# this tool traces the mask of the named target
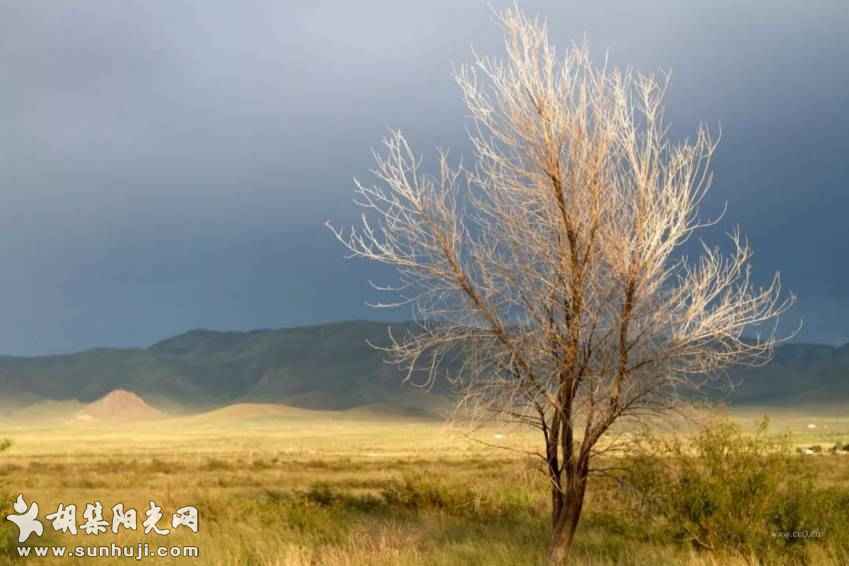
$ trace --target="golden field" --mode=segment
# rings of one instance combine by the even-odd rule
[[[38,502],[46,536],[30,538],[25,544],[62,547],[148,544],[152,546],[197,546],[199,558],[145,558],[147,564],[272,565],[379,565],[544,564],[548,533],[546,481],[536,460],[525,453],[538,445],[533,432],[498,426],[474,430],[433,421],[381,414],[373,411],[316,412],[271,405],[238,405],[199,415],[135,422],[34,418],[26,422],[6,421],[2,435],[14,444],[0,456],[0,484],[5,517],[18,494]],[[804,552],[773,553],[767,558],[719,549],[709,551],[647,530],[622,501],[617,478],[605,476],[594,481],[578,537],[576,564],[727,564],[780,563],[843,564],[849,533],[838,530],[842,523],[817,525],[822,538],[805,544]],[[102,501],[105,519],[111,521],[111,507],[120,502],[139,511],[139,530],[150,500],[165,512],[159,527],[165,527],[174,509],[191,504],[199,509],[199,533],[180,528],[165,536],[124,530],[97,535],[56,534],[45,516],[61,504],[76,504],[79,524],[86,502]],[[849,442],[849,420],[838,415],[814,418],[803,413],[777,413],[770,424],[773,433],[791,433],[789,441],[801,445]],[[849,494],[849,456],[826,453],[793,459],[811,473],[818,486]],[[16,528],[4,520],[1,564],[125,564],[135,560],[124,558],[17,558]],[[755,410],[732,415],[748,432],[759,413]]]

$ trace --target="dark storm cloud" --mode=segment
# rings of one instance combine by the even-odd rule
[[[321,225],[328,217],[341,224],[353,221],[351,177],[367,179],[371,152],[389,126],[405,129],[423,154],[436,144],[465,150],[463,110],[450,76],[452,65],[470,60],[470,48],[497,54],[499,32],[485,3],[475,1],[367,2],[216,2],[212,1],[22,2],[0,0],[0,201],[2,284],[0,295],[0,351],[19,353],[61,351],[100,345],[137,345],[192,327],[251,328],[380,315],[363,306],[373,296],[366,282],[388,274],[347,261]],[[599,57],[606,50],[614,64],[672,72],[668,111],[674,135],[690,134],[699,122],[723,129],[715,165],[716,181],[706,211],[717,212],[727,200],[730,210],[710,238],[740,223],[753,241],[760,276],[780,269],[788,286],[798,293],[808,339],[836,341],[849,336],[847,181],[849,78],[849,6],[835,2],[653,2],[648,7],[629,2],[521,2],[528,11],[546,15],[558,45],[589,39]]]

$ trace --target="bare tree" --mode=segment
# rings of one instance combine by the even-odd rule
[[[681,255],[680,246],[702,226],[696,212],[710,183],[709,163],[716,144],[703,128],[693,140],[675,144],[668,139],[661,112],[665,84],[652,77],[593,65],[585,48],[575,46],[560,57],[549,41],[545,25],[513,9],[499,15],[506,37],[506,60],[480,58],[456,74],[473,124],[470,133],[476,163],[473,168],[453,167],[445,153],[440,153],[438,174],[428,176],[401,133],[392,133],[385,142],[386,154],[377,157],[378,186],[357,185],[358,203],[365,209],[361,228],[335,233],[353,255],[396,267],[402,284],[388,289],[400,298],[383,306],[414,303],[421,329],[391,341],[390,357],[410,369],[428,367],[431,381],[445,356],[461,346],[467,351],[459,375],[464,391],[461,404],[537,427],[545,443],[541,455],[551,484],[552,524],[551,561],[566,561],[581,514],[593,457],[607,445],[600,441],[617,421],[661,413],[673,407],[683,387],[701,387],[705,379],[733,363],[757,363],[768,359],[775,342],[773,326],[762,339],[745,338],[744,329],[758,329],[788,308],[793,298],[782,299],[777,274],[767,288],[756,288],[750,279],[750,248],[739,235],[731,235],[731,254],[702,245],[701,257],[693,263]]]

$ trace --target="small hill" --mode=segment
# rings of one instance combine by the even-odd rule
[[[112,391],[105,396],[85,406],[78,414],[78,418],[82,420],[92,419],[101,420],[145,420],[159,418],[164,416],[161,412],[147,404],[141,397],[129,391],[119,389]]]
[[[237,403],[199,415],[194,418],[203,419],[249,419],[279,417],[294,417],[309,416],[313,411],[288,406],[280,404],[254,403]]]

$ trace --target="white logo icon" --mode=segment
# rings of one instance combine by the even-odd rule
[[[19,529],[18,543],[25,542],[34,532],[40,537],[43,533],[43,525],[37,518],[39,510],[38,504],[34,502],[28,507],[21,493],[19,494],[13,506],[15,513],[6,516],[7,520],[11,521],[17,525]]]

